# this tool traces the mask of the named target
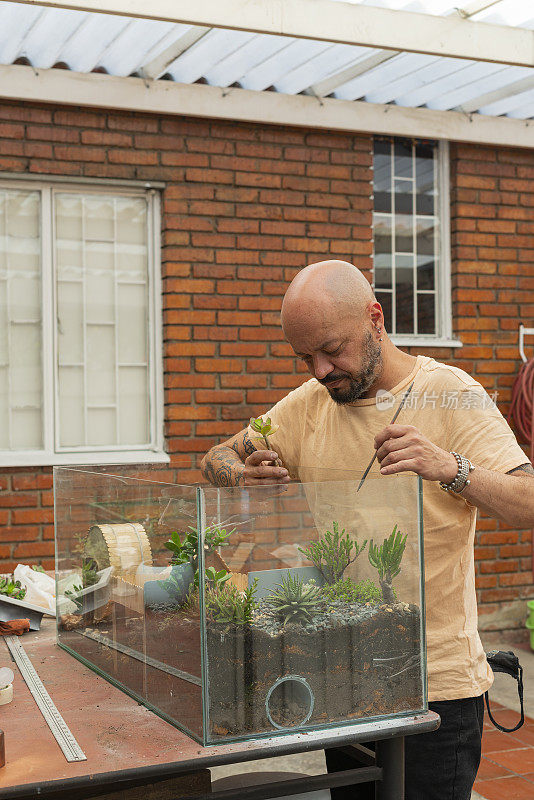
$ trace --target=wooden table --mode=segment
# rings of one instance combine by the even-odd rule
[[[373,741],[382,742],[382,749],[377,745],[377,764],[373,767],[362,748],[353,749],[365,772],[360,777],[380,780],[385,791],[380,795],[385,800],[403,798],[395,789],[388,789],[388,783],[398,783],[399,756],[406,735],[425,732],[439,727],[439,717],[431,712],[392,720],[337,727],[333,729],[252,740],[242,743],[203,747],[94,673],[55,644],[55,621],[46,618],[40,631],[23,635],[21,642],[53,700],[87,757],[87,761],[68,764],[15,665],[14,701],[0,708],[0,728],[5,732],[6,766],[0,770],[0,798],[57,798],[82,800],[87,797],[131,798],[204,796],[209,793],[209,767],[301,752]],[[306,788],[310,790],[328,785],[348,785],[355,776],[334,774],[306,779]],[[6,645],[0,641],[0,666],[11,665],[11,657]],[[239,791],[240,798],[274,796],[272,783],[268,793]],[[282,793],[290,794],[291,786],[286,786]],[[138,796],[136,787],[144,786]]]

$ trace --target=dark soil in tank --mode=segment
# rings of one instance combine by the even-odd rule
[[[91,613],[71,618],[75,628],[68,630],[60,623],[61,641],[102,671],[154,707],[168,715],[197,736],[202,737],[202,712],[200,646],[200,623],[198,610],[184,609],[177,605],[163,604],[146,608],[144,614],[132,610],[117,602],[110,604],[109,613],[98,619]],[[104,644],[104,639],[116,644],[118,648]],[[99,641],[93,637],[103,637]]]
[[[305,696],[295,697],[281,694],[273,700],[272,696],[269,703],[269,711],[271,719],[279,728],[294,727],[305,723],[311,705]]]
[[[252,624],[243,626],[208,622],[207,640],[211,734],[216,738],[272,731],[279,727],[288,729],[306,724],[315,725],[419,709],[422,704],[422,686],[420,662],[420,612],[416,606],[399,602],[392,605],[331,604],[328,609],[315,615],[308,624],[288,624],[284,627],[279,619],[260,604]],[[282,678],[296,678],[273,690],[274,684]]]
[[[202,736],[202,722],[200,622],[198,610],[191,610],[165,604],[146,607],[145,615],[146,654],[155,661],[146,664],[146,695],[149,703],[165,713],[198,736]]]

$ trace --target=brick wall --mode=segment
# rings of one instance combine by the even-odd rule
[[[490,393],[497,392],[499,409],[506,415],[510,405],[512,386],[521,363],[518,351],[518,322],[531,325],[534,314],[534,150],[456,145],[451,150],[452,198],[453,295],[456,331],[465,346],[455,354],[457,364],[475,376]],[[508,627],[499,604],[511,604],[510,626],[515,618],[521,625],[526,614],[523,604],[512,602],[525,597],[534,597],[532,578],[531,531],[512,530],[503,523],[483,517],[479,519],[475,553],[481,627],[493,628]],[[530,346],[526,351],[532,358],[534,351]]]
[[[278,325],[278,312],[286,284],[303,265],[330,255],[355,262],[368,273],[371,269],[372,137],[210,121],[4,103],[0,107],[0,171],[165,181],[162,228],[165,385],[167,447],[175,463],[184,457],[193,457],[240,429],[252,414],[257,415],[307,378],[301,364],[294,359]],[[491,391],[498,390],[500,407],[506,412],[512,382],[518,367],[517,332],[518,318],[529,319],[534,309],[533,253],[534,151],[496,149],[459,145],[451,147],[454,329],[465,345],[461,350],[437,349],[420,351],[456,363],[473,374]],[[53,544],[51,481],[49,469],[5,470],[0,477],[0,563],[9,570],[18,559],[52,566]],[[483,518],[479,526],[477,554],[480,601],[490,613],[502,602],[533,593],[530,569],[530,536]]]

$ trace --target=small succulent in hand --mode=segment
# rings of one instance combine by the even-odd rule
[[[272,423],[270,417],[266,417],[265,422],[262,417],[255,418],[251,417],[250,420],[250,428],[261,435],[258,437],[254,437],[254,441],[260,442],[260,444],[265,445],[266,449],[272,449],[267,437],[277,432],[280,426]],[[281,467],[281,461],[277,458],[276,464]]]
[[[279,428],[277,424],[272,424],[271,420],[268,416],[265,421],[261,417],[255,418],[251,417],[250,420],[250,427],[255,431],[260,434],[260,437],[255,437],[255,440],[264,443],[269,450],[270,446],[267,437],[275,433]]]
[[[321,589],[313,584],[304,584],[302,580],[288,572],[275,591],[265,599],[265,604],[283,618],[283,626],[289,622],[296,623],[305,623],[313,620],[313,614],[319,610],[323,602]]]

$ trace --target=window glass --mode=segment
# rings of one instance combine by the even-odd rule
[[[373,223],[374,245],[374,283],[377,296],[383,307],[386,329],[392,334],[433,336],[437,334],[436,309],[436,296],[439,243],[439,224],[437,216],[437,144],[394,138],[374,140],[374,206]]]
[[[0,188],[0,449],[9,450],[40,449],[43,445],[42,382],[41,256],[40,209],[40,193],[35,191],[8,190]]]
[[[146,445],[150,442],[149,409],[149,342],[147,204],[145,198],[65,193],[55,195],[56,243],[58,270],[57,299],[58,321],[58,370],[60,414],[59,447],[99,447],[125,445]]]
[[[391,175],[392,165],[391,143],[388,141],[376,141],[374,151],[374,205],[375,211],[390,213],[392,203],[391,199],[392,183]]]

